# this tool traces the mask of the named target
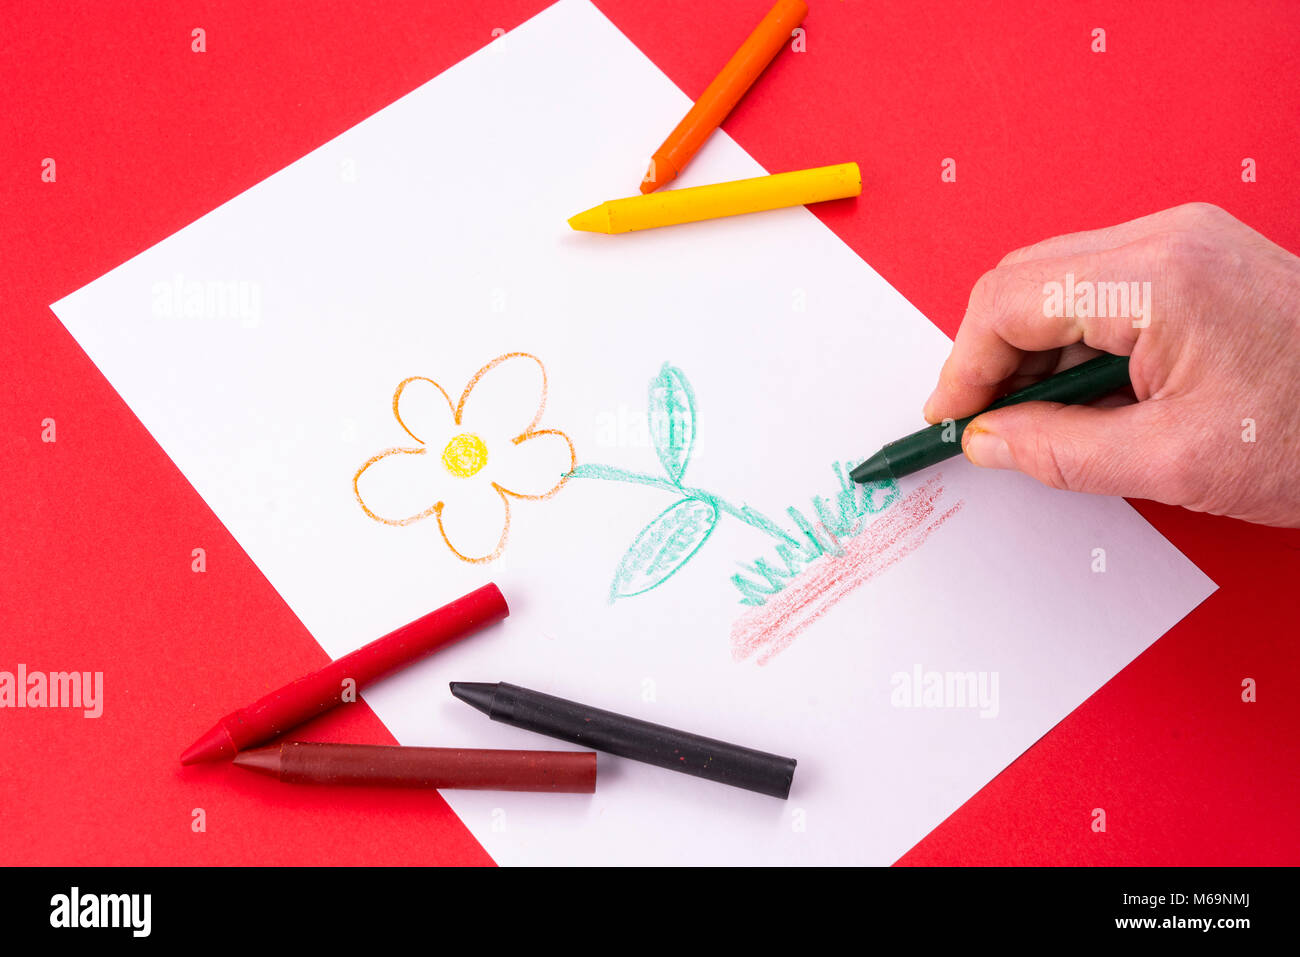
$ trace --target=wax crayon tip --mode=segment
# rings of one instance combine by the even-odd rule
[[[668,159],[667,153],[661,150],[650,157],[650,167],[641,181],[641,193],[653,192],[666,183],[670,183],[677,178],[677,170]]]
[[[640,185],[640,193],[648,194],[676,178],[677,172],[665,156],[656,153],[650,162],[647,172]]]
[[[450,691],[454,696],[490,716],[496,693],[497,685],[493,683],[450,682]]]
[[[888,460],[883,451],[876,453],[850,471],[850,478],[857,483],[880,482],[893,481],[895,477],[890,467]]]
[[[187,749],[181,756],[181,765],[186,765],[217,760],[233,755],[237,751],[229,733],[222,724],[218,723]]]
[[[233,764],[253,771],[272,776],[278,777],[281,765],[281,749],[279,745],[238,752],[233,759]]]
[[[608,210],[602,204],[577,214],[569,219],[568,223],[573,230],[606,233],[612,232]]]

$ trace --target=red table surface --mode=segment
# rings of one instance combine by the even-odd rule
[[[0,496],[0,670],[103,670],[107,705],[99,720],[53,709],[0,711],[0,864],[492,863],[437,794],[290,788],[222,766],[181,769],[176,755],[220,714],[325,661],[327,657],[47,307],[399,97],[542,9],[543,0],[455,3],[296,0],[278,3],[9,3],[0,27],[0,274],[4,496]],[[1114,223],[1194,199],[1218,203],[1286,247],[1299,251],[1300,6],[1292,2],[1198,4],[811,1],[804,54],[783,53],[726,123],[726,130],[771,171],[857,160],[864,171],[862,198],[816,209],[827,225],[951,336],[973,282],[1008,250],[1059,233]],[[1216,593],[904,856],[903,864],[1297,864],[1297,593],[1300,535],[1138,502],[1140,511],[1221,586]],[[600,0],[598,6],[689,95],[697,96],[761,14],[766,0]],[[306,729],[316,739],[392,742],[365,706],[342,710]],[[1241,182],[1242,158],[1257,160],[1258,183]],[[957,159],[957,183],[940,182],[943,158]],[[207,549],[207,573],[191,572],[192,548]],[[1258,702],[1241,702],[1242,679],[1257,680]],[[1093,28],[1106,29],[1106,53],[1089,51]],[[191,52],[192,28],[206,30],[207,52]],[[57,160],[57,182],[41,182],[44,158]],[[57,442],[42,442],[43,419],[55,418]],[[1107,811],[1106,833],[1090,828],[1096,807]],[[667,130],[646,130],[648,155]]]

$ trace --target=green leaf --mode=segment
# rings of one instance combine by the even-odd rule
[[[695,398],[689,382],[680,370],[665,362],[657,377],[651,381],[649,388],[648,407],[649,430],[659,459],[670,479],[679,484],[689,461],[695,435]]]
[[[621,562],[611,585],[610,600],[642,594],[662,584],[685,565],[706,540],[718,523],[719,515],[715,506],[705,499],[691,497],[679,501],[654,518],[637,536]]]

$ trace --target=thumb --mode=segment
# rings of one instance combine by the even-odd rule
[[[1018,470],[1054,488],[1095,494],[1132,496],[1179,504],[1182,475],[1177,438],[1156,422],[1156,403],[1142,402],[1111,408],[1029,401],[976,416],[963,433],[962,446],[967,458],[978,466]]]

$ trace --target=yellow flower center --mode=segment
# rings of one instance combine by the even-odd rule
[[[472,477],[485,466],[488,456],[487,447],[478,436],[470,433],[464,433],[454,437],[449,441],[442,454],[442,461],[446,469],[453,475],[464,478]]]

